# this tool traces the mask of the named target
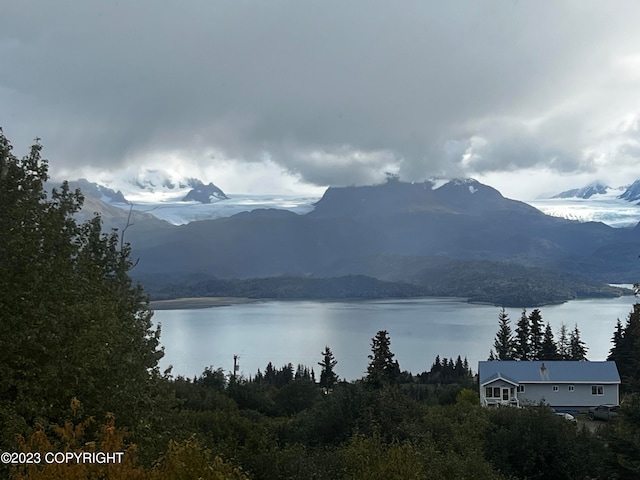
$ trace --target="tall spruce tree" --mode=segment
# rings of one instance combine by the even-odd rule
[[[557,346],[558,356],[560,360],[570,360],[570,345],[569,334],[566,324],[562,323],[558,332],[558,337]]]
[[[331,350],[328,346],[325,346],[325,350],[321,354],[323,358],[322,362],[318,362],[318,365],[321,366],[320,382],[320,386],[327,391],[333,388],[334,384],[338,381],[338,377],[333,370],[337,363]]]
[[[395,385],[400,375],[400,370],[398,362],[394,360],[394,355],[390,349],[390,340],[388,332],[385,329],[377,332],[371,343],[372,354],[368,356],[370,362],[368,366],[366,381],[375,388],[380,388],[384,386]]]
[[[49,194],[44,190],[48,177],[48,162],[40,157],[42,148],[38,140],[31,148],[29,154],[20,159],[13,155],[11,145],[0,128],[0,324],[6,334],[0,336],[0,424],[5,428],[0,441],[28,426],[59,421],[73,397],[78,397],[88,415],[103,415],[107,412],[114,412],[121,423],[140,433],[150,424],[161,403],[158,361],[163,354],[159,346],[159,330],[153,328],[148,300],[139,286],[133,285],[128,273],[132,265],[129,246],[122,243],[117,233],[102,234],[100,217],[78,225],[73,216],[82,206],[84,198],[79,190],[72,191],[66,182]]]
[[[616,324],[615,330],[612,339],[612,346],[608,355],[607,360],[612,361],[616,361],[616,358],[618,358],[619,349],[620,349],[623,342],[624,328],[620,319],[618,317]],[[620,370],[620,367],[617,368]]]
[[[636,393],[640,392],[640,304],[635,303],[623,327],[618,319],[613,339],[614,343],[608,359],[615,361],[622,381],[622,391],[629,393]]]
[[[523,307],[522,313],[516,328],[514,355],[515,359],[524,360],[530,360],[531,347],[530,346],[530,322],[526,311]]]
[[[557,346],[554,340],[554,336],[550,324],[547,322],[544,333],[540,353],[540,360],[558,360],[559,358]]]
[[[540,354],[542,346],[543,336],[543,322],[541,313],[539,309],[535,309],[529,314],[530,330],[530,357],[532,360],[536,360],[540,359]]]
[[[575,324],[574,329],[571,331],[569,341],[569,359],[576,361],[582,361],[587,359],[586,355],[588,350],[585,344],[582,340],[580,334],[577,324]]]
[[[498,317],[499,328],[494,341],[494,346],[495,354],[498,360],[513,360],[514,356],[514,340],[509,317],[503,306]]]

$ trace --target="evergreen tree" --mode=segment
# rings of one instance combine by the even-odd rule
[[[296,368],[296,371],[294,375],[294,380],[311,380],[311,373],[308,367],[302,364],[298,364]]]
[[[560,360],[566,360],[570,359],[570,347],[569,334],[566,325],[562,323],[558,333],[558,338],[557,347],[558,355]]]
[[[587,350],[588,350],[585,344],[581,339],[579,330],[576,323],[574,329],[571,331],[569,341],[569,359],[576,361],[582,361],[587,359],[586,356]]]
[[[443,366],[439,355],[436,355],[436,357],[427,376],[427,383],[441,383],[441,381],[443,370]]]
[[[458,355],[455,362],[454,369],[454,375],[456,379],[461,379],[465,377],[466,373],[467,373],[460,355]]]
[[[400,370],[398,362],[394,360],[394,355],[390,349],[390,340],[388,332],[385,330],[377,332],[371,343],[372,354],[368,356],[370,362],[368,366],[366,381],[375,388],[380,388],[387,385],[395,385],[400,374]]]
[[[541,313],[539,309],[535,309],[529,314],[530,330],[530,359],[535,360],[540,359],[540,354],[542,346],[543,336],[543,323]]]
[[[608,361],[614,361],[618,358],[618,354],[623,342],[624,328],[620,319],[618,317],[616,324],[615,330],[612,339],[612,347],[607,358]]]
[[[514,357],[514,342],[512,330],[510,324],[510,319],[503,306],[499,314],[499,328],[495,338],[494,344],[495,354],[498,360],[512,360]]]
[[[281,387],[288,384],[293,381],[294,377],[294,369],[292,363],[288,363],[283,366],[280,370],[276,371],[276,384],[275,382],[276,387]]]
[[[437,373],[442,371],[442,365],[441,360],[439,355],[437,355],[431,368],[431,372],[433,373]]]
[[[634,304],[632,313],[631,311],[623,328],[620,324],[619,319],[614,334],[614,344],[608,359],[615,361],[622,381],[622,390],[625,392],[640,392],[640,304]]]
[[[276,382],[276,370],[273,365],[270,361],[265,368],[264,379],[265,383],[275,386]]]
[[[523,308],[521,317],[517,324],[515,340],[515,351],[514,358],[521,360],[530,360],[530,353],[531,349],[530,344],[530,322],[526,310]]]
[[[540,354],[540,360],[558,360],[559,357],[556,342],[555,344],[553,333],[550,324],[547,322],[543,337]]]
[[[443,367],[441,375],[440,382],[446,384],[451,383],[453,376],[453,367],[454,369],[453,361],[448,359],[449,358],[444,357],[442,363],[443,363]]]
[[[325,350],[321,354],[323,358],[322,362],[318,362],[318,365],[321,366],[320,382],[320,386],[327,391],[332,388],[333,388],[334,384],[338,381],[338,377],[333,370],[337,363],[331,350],[328,346],[325,346]]]

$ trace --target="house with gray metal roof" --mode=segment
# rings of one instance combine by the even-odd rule
[[[615,362],[605,361],[480,361],[478,371],[481,406],[520,406],[546,404],[559,411],[579,411],[603,404],[619,405],[619,394],[620,378]]]

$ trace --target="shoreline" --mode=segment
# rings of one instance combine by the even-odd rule
[[[464,302],[474,305],[492,305],[496,307],[503,306],[507,308],[522,308],[522,306],[517,307],[509,304],[496,304],[492,302],[472,299],[467,297],[447,296],[435,296],[398,297],[352,298],[259,298],[237,297],[189,297],[150,301],[150,310],[176,310],[199,309],[257,303],[262,303],[272,301],[301,301],[324,302],[353,302],[407,300],[436,299],[445,299]],[[561,305],[570,301],[579,300],[594,300],[602,298],[613,298],[631,295],[627,291],[619,295],[597,295],[589,297],[580,297],[527,306],[524,308],[541,308],[546,306]]]
[[[239,304],[257,303],[263,301],[260,299],[254,299],[243,297],[187,297],[181,298],[163,300],[150,301],[150,310],[170,310],[193,309],[199,309],[217,307],[230,306]]]

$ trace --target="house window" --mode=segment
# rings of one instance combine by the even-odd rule
[[[501,398],[501,389],[498,387],[485,387],[485,397],[488,398]]]
[[[592,385],[591,390],[592,388],[592,395],[595,395],[600,396],[604,395],[604,386],[602,385]]]
[[[518,393],[524,393],[525,391],[525,385],[518,385],[517,390]]]
[[[568,385],[568,391],[570,392],[574,392],[574,385]]]
[[[554,392],[558,392],[559,389],[558,385],[553,385],[552,387],[552,391]]]

